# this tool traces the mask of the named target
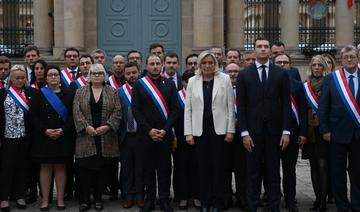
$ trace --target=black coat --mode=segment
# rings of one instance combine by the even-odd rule
[[[71,158],[74,152],[75,133],[75,129],[72,115],[72,108],[74,95],[74,91],[65,88],[61,88],[61,93],[57,94],[60,99],[65,106],[68,110],[68,117],[66,121],[62,119],[49,103],[44,94],[40,91],[30,111],[32,127],[34,133],[33,138],[32,152],[32,156],[36,158]],[[62,128],[64,133],[63,135],[56,140],[53,140],[45,135],[45,131],[48,129],[55,129],[57,128]]]
[[[294,79],[290,78],[291,92],[291,94],[295,100],[299,110],[299,121],[300,125],[298,125],[295,117],[292,111],[291,114],[291,128],[290,133],[291,131],[291,137],[292,137],[297,140],[297,136],[302,136],[307,137],[308,122],[307,105],[303,85],[302,83]]]

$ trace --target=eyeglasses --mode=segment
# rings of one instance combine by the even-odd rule
[[[56,73],[53,74],[49,74],[46,76],[51,78],[54,77],[58,77],[60,75],[58,74],[54,74]]]
[[[288,65],[289,63],[289,61],[277,61],[274,63],[278,65],[283,64]]]

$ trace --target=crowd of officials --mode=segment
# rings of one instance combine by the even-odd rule
[[[291,57],[286,53],[284,44],[280,42],[271,44],[266,38],[258,38],[254,44],[254,50],[241,53],[236,49],[228,49],[225,54],[220,46],[199,53],[186,56],[184,72],[179,70],[180,61],[177,54],[170,51],[166,52],[161,44],[155,43],[150,46],[148,55],[144,60],[140,51],[133,50],[124,55],[115,55],[112,59],[112,68],[106,68],[106,54],[101,48],[82,56],[76,48],[67,48],[64,52],[65,68],[42,61],[37,46],[27,46],[24,51],[25,65],[12,64],[8,57],[0,56],[0,130],[1,139],[0,172],[0,211],[10,211],[10,200],[15,201],[16,207],[22,209],[41,198],[40,211],[49,211],[56,188],[56,210],[66,210],[65,200],[76,198],[79,202],[79,212],[90,210],[92,205],[98,212],[104,208],[102,197],[105,193],[113,200],[123,199],[123,208],[139,207],[140,212],[154,211],[156,204],[165,212],[173,211],[169,201],[176,202],[180,210],[187,210],[190,205],[203,212],[218,212],[234,207],[247,211],[257,211],[258,206],[273,212],[280,211],[280,199],[284,198],[286,210],[293,212],[299,211],[296,199],[296,165],[300,148],[302,153],[302,158],[310,160],[311,179],[316,199],[309,210],[324,212],[328,203],[335,203],[338,211],[360,212],[360,99],[359,88],[360,78],[358,49],[350,45],[343,48],[340,53],[341,64],[337,64],[330,54],[316,55],[311,58],[305,80],[300,78],[299,70],[291,65]],[[347,190],[347,172],[350,180],[350,199]],[[282,166],[282,190],[281,185],[280,162]],[[171,185],[175,195],[170,195]]]

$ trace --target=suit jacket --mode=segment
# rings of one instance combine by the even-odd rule
[[[5,121],[4,104],[5,98],[6,98],[8,94],[6,89],[0,89],[0,132],[1,140],[5,139],[4,138],[5,128]],[[31,108],[34,103],[34,100],[38,94],[38,91],[33,88],[29,87],[26,87],[25,90],[24,89],[26,99],[29,101],[30,107]],[[27,139],[30,139],[32,137],[31,124],[30,120],[30,116],[29,112],[24,112],[25,130],[25,135]]]
[[[320,98],[319,107],[317,114],[319,119],[320,125],[319,124],[320,133],[323,134],[329,132],[331,133],[331,142],[342,144],[349,144],[355,132],[359,139],[360,131],[356,124],[351,117],[345,105],[344,104],[338,91],[334,79],[331,73],[324,78],[322,90]],[[356,100],[357,104],[360,105],[360,93],[359,89],[357,93]],[[360,75],[358,70],[358,80]]]
[[[235,118],[234,105],[233,101],[234,95],[232,86],[231,81],[229,76],[222,73],[214,75],[214,82],[212,94],[212,113],[213,115],[215,132],[219,135],[223,135],[227,133],[235,133]],[[186,99],[184,119],[184,135],[201,136],[203,131],[203,113],[204,109],[203,92],[203,79],[201,75],[197,75],[194,77],[190,78],[187,86],[186,95]]]
[[[145,89],[140,83],[139,80],[135,82],[132,91],[132,111],[138,126],[137,132],[141,133],[145,138],[149,137],[148,134],[152,128],[160,129],[164,129],[168,133],[165,135],[172,135],[172,127],[173,127],[178,115],[179,106],[176,99],[177,97],[177,91],[175,85],[172,81],[167,79],[163,77],[159,77],[157,80],[153,80],[154,84],[158,88],[164,99],[170,111],[168,114],[168,117],[165,121],[162,117],[152,98]],[[173,136],[167,136],[169,138]]]
[[[308,116],[307,104],[306,100],[303,85],[302,83],[294,79],[290,79],[291,94],[295,100],[299,110],[299,121],[300,125],[298,125],[295,117],[292,111],[291,112],[291,126],[290,130],[292,138],[297,139],[298,136],[302,136],[307,137],[308,121],[307,122]]]
[[[298,68],[294,67],[290,67],[290,70],[289,68],[288,73],[290,77],[291,78],[301,82],[302,81],[300,76]]]
[[[283,130],[290,131],[290,88],[288,72],[279,67],[270,63],[268,77],[266,84],[265,86],[260,81],[256,64],[253,64],[239,73],[237,80],[237,119],[239,123],[239,132],[248,131],[250,135],[263,134],[268,134],[263,131],[265,127],[271,135],[281,135]]]
[[[177,84],[177,89],[178,91],[182,89],[183,87],[182,81],[182,77],[178,72],[174,73],[176,74]]]
[[[93,125],[90,105],[89,103],[91,94],[89,89],[91,89],[90,84],[88,84],[77,90],[75,96],[73,106],[73,114],[76,131],[77,135],[75,149],[75,157],[80,158],[96,155],[96,151],[94,138],[86,133],[86,127]],[[119,157],[119,148],[117,131],[121,121],[121,107],[119,97],[117,91],[113,88],[111,86],[105,85],[102,92],[102,102],[103,100],[102,108],[101,125],[107,125],[111,128],[108,132],[101,136],[102,156],[107,157]]]
[[[127,131],[128,113],[128,107],[131,107],[131,105],[128,105],[127,99],[126,101],[123,96],[122,97],[118,91],[119,99],[120,97],[120,102],[122,106],[122,114],[123,118],[122,118],[120,126],[118,131],[119,135],[119,138],[120,142],[124,141]]]
[[[48,158],[61,157],[72,157],[74,149],[75,134],[74,123],[72,113],[72,109],[74,93],[71,89],[62,88],[62,92],[58,94],[59,98],[68,110],[68,117],[66,121],[62,119],[49,103],[48,101],[41,91],[39,91],[39,94],[35,100],[30,110],[30,114],[33,132],[35,132],[32,137],[33,142],[32,149],[32,155],[36,157],[44,157]],[[54,129],[57,128],[62,128],[65,133],[56,140],[54,140],[45,135],[45,131],[48,129]]]

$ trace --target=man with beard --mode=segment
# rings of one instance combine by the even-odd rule
[[[28,45],[24,50],[25,68],[26,66],[27,75],[27,79],[29,83],[31,80],[31,74],[33,70],[31,68],[34,64],[40,57],[40,52],[37,46],[32,45]]]
[[[164,68],[165,66],[165,71],[161,74],[168,79],[169,79],[174,82],[177,89],[177,90],[181,90],[183,86],[182,85],[181,77],[177,70],[179,62],[179,59],[177,54],[173,52],[169,52],[165,55],[164,60],[165,58],[165,63]]]
[[[192,70],[194,73],[197,68],[197,63],[198,55],[196,54],[191,54],[187,56],[185,60],[186,70]]]
[[[81,76],[72,82],[71,83],[69,87],[71,89],[75,90],[87,84],[87,77],[91,66],[94,62],[93,58],[89,55],[87,54],[83,54],[79,59],[79,67],[80,71],[82,74],[82,76]]]
[[[67,87],[69,87],[71,83],[72,82],[76,79],[81,76],[81,73],[78,68],[79,60],[80,53],[78,49],[71,47],[64,50],[64,58],[66,65],[62,71],[61,70],[61,75],[62,85],[64,85]]]
[[[125,58],[121,55],[115,55],[112,60],[112,75],[109,77],[108,82],[113,88],[118,89],[120,88],[123,83],[124,70],[125,62]]]
[[[159,203],[162,210],[168,212],[174,211],[170,206],[169,201],[171,178],[171,151],[173,136],[172,129],[177,118],[178,109],[178,105],[176,100],[177,96],[177,91],[175,85],[172,81],[161,76],[161,71],[162,63],[160,57],[156,55],[150,55],[146,60],[146,68],[149,74],[135,82],[132,91],[132,111],[138,126],[138,132],[144,142],[144,146],[146,150],[144,154],[145,167],[144,176],[146,191],[146,198],[144,206],[141,211],[146,212],[153,210],[155,205],[156,191],[156,178],[158,182]]]
[[[227,65],[231,63],[236,63],[234,64],[240,65],[240,57],[241,55],[239,50],[235,49],[229,49],[226,53],[226,63]]]

